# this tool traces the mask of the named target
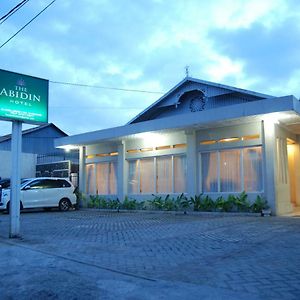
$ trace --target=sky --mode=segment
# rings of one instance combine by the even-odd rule
[[[182,80],[185,76],[185,66],[189,66],[189,76],[196,78],[278,96],[294,94],[298,99],[300,95],[300,1],[294,0],[175,0],[56,0],[49,8],[8,43],[0,49],[0,69],[26,74],[50,80],[49,87],[49,121],[70,135],[124,125]],[[53,0],[29,0],[22,8],[0,25],[0,46],[52,1]],[[115,88],[141,90],[158,93],[134,92],[58,84],[51,81],[65,82]],[[0,0],[0,17],[4,15],[22,0]],[[11,122],[0,121],[0,136],[11,132]],[[25,123],[23,129],[30,128]]]

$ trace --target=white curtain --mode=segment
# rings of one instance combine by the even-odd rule
[[[177,193],[182,193],[186,192],[186,156],[174,156],[173,160],[174,168],[174,192]]]
[[[117,194],[117,162],[110,162],[109,167],[109,175],[108,190],[108,194]]]
[[[263,177],[262,170],[262,151],[261,147],[250,147],[252,148],[247,148],[243,149],[243,153],[244,175],[244,187],[245,191],[250,192],[258,192],[263,190],[263,186],[262,181]]]
[[[149,194],[154,193],[154,159],[152,158],[148,158],[146,159],[141,159],[140,162],[140,193],[145,194]]]
[[[117,184],[117,163],[115,162],[107,162],[103,163],[100,163],[96,164],[96,184],[97,194],[104,195],[116,194]]]
[[[89,194],[93,194],[95,193],[94,174],[94,166],[93,164],[89,164],[87,165],[86,166],[86,192]]]
[[[221,192],[241,192],[241,177],[240,166],[241,158],[240,160],[241,154],[241,150],[235,149],[233,150],[220,151],[220,184]]]
[[[157,188],[157,193],[171,193],[172,191],[172,157],[170,156],[167,156],[163,157],[157,157],[157,174],[156,178],[157,178],[156,184]]]
[[[202,176],[202,191],[205,192],[218,192],[218,153],[216,152],[211,152],[209,153],[202,153],[201,156]]]
[[[104,195],[108,194],[107,188],[108,174],[108,167],[109,167],[108,163],[99,163],[97,164],[96,165],[96,184],[97,194]]]
[[[137,160],[132,160],[128,161],[128,193],[131,194],[137,194],[140,192],[139,187],[139,170],[138,165],[139,167],[139,161]]]

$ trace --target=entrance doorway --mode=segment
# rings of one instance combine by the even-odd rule
[[[299,188],[300,182],[298,182],[300,178],[299,177],[299,170],[297,170],[298,164],[297,165],[299,154],[299,145],[293,140],[288,138],[287,141],[288,166],[289,177],[290,191],[290,200],[293,207],[293,210],[296,210],[300,212],[300,206],[299,199],[299,195],[297,198],[297,193]]]

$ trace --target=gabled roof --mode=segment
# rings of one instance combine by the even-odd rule
[[[60,138],[55,140],[55,147],[89,145],[94,144],[111,142],[118,143],[129,138],[135,137],[139,134],[147,132],[167,132],[185,130],[189,129],[196,130],[228,126],[235,124],[255,122],[264,120],[266,114],[277,113],[276,118],[283,123],[289,121],[300,124],[300,101],[293,96],[285,96],[283,97],[273,98],[266,101],[262,99],[254,102],[249,102],[241,104],[232,105],[230,110],[224,111],[223,107],[217,108],[213,110],[201,111],[187,114],[180,118],[177,115],[164,118],[151,120],[129,124],[123,126],[111,128]]]
[[[32,133],[37,132],[46,128],[51,127],[57,131],[61,132],[64,136],[68,136],[68,134],[67,134],[59,128],[54,124],[53,123],[50,123],[46,124],[35,127],[25,130],[22,131],[22,136],[24,136]],[[11,134],[8,134],[1,137],[0,138],[0,143],[11,139]]]
[[[171,94],[175,91],[181,88],[185,83],[190,82],[203,84],[209,86],[225,89],[230,90],[237,93],[253,96],[259,98],[259,99],[274,98],[274,96],[269,95],[243,89],[225,85],[208,81],[198,79],[190,77],[186,77],[180,82],[160,98],[140,113],[127,123],[128,124],[136,123],[137,120],[149,111],[155,107],[164,100]]]

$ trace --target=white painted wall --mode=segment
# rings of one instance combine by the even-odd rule
[[[21,178],[35,177],[36,164],[37,160],[37,155],[35,154],[26,153],[22,153],[21,160]],[[7,178],[11,177],[11,168],[12,156],[10,151],[0,151],[0,177],[3,178]]]

